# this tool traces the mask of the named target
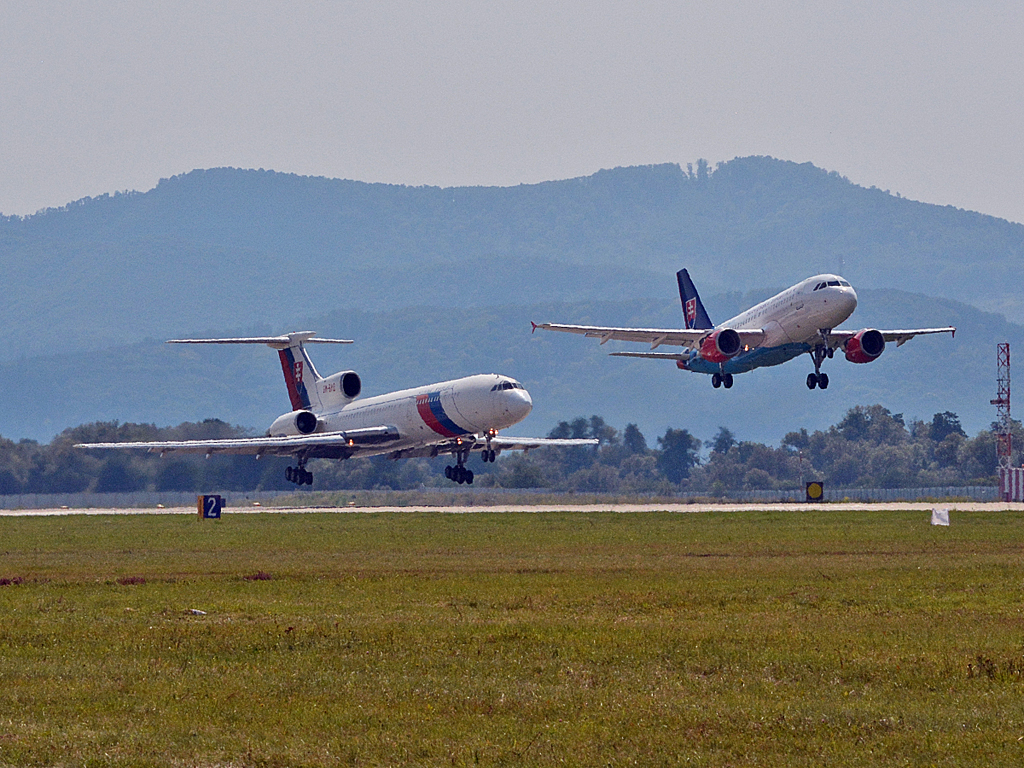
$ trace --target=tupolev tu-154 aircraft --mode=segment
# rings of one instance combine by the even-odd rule
[[[808,278],[719,325],[711,322],[687,270],[676,273],[685,324],[685,329],[651,329],[532,323],[534,329],[568,332],[601,339],[601,344],[614,340],[648,342],[653,350],[663,345],[684,347],[681,352],[612,352],[612,356],[673,360],[681,370],[710,374],[713,388],[732,388],[734,376],[761,367],[779,365],[807,352],[813,361],[814,371],[807,376],[806,384],[809,389],[827,389],[829,377],[820,370],[822,362],[841,348],[848,362],[869,364],[881,355],[887,342],[895,342],[897,348],[916,335],[944,333],[955,334],[955,327],[895,330],[837,330],[837,326],[849,318],[857,305],[857,294],[848,281],[834,274],[823,274]]]
[[[445,468],[445,476],[454,482],[472,484],[474,475],[464,464],[472,452],[480,451],[485,462],[493,462],[502,450],[527,450],[538,447],[596,445],[598,440],[500,437],[498,431],[521,422],[532,410],[532,398],[520,382],[499,374],[482,374],[361,399],[362,381],[355,371],[343,371],[324,378],[318,374],[304,346],[311,343],[350,344],[351,340],[315,338],[315,332],[307,331],[267,337],[211,339],[175,339],[167,343],[208,344],[264,344],[278,351],[293,410],[278,417],[262,437],[227,439],[145,442],[83,443],[75,447],[90,449],[142,449],[163,455],[169,453],[213,453],[295,456],[297,466],[286,468],[286,479],[298,485],[312,485],[312,473],[305,468],[309,458],[344,459],[386,454],[391,458],[434,457],[450,453],[456,463]]]

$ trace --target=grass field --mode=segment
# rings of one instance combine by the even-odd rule
[[[1019,513],[954,513],[951,528],[932,528],[927,513],[762,512],[683,514],[388,514],[228,515],[219,523],[180,516],[0,518],[0,765],[190,766],[467,765],[835,765],[1024,765],[1024,521]]]

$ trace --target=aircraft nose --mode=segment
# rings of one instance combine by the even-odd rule
[[[844,289],[843,293],[844,307],[851,313],[856,309],[858,302],[858,298],[855,290],[852,286]]]
[[[510,410],[513,417],[517,421],[521,421],[528,416],[530,411],[534,410],[534,401],[525,389],[513,389],[511,391],[513,396]]]
[[[532,400],[528,392],[524,389],[513,389],[503,392],[505,410],[512,423],[517,423],[526,418],[532,410]]]

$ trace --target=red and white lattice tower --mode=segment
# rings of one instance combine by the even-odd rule
[[[997,407],[997,420],[994,425],[995,431],[1000,495],[1003,501],[1024,501],[1024,468],[1011,468],[1012,440],[1012,426],[1010,408],[1010,362],[1009,343],[999,343],[997,347],[997,397],[990,402]]]
[[[1006,469],[1010,467],[1012,448],[1012,442],[1010,404],[1010,356],[1009,343],[999,343],[997,347],[997,397],[990,403],[997,406],[996,435],[997,458],[999,469]]]

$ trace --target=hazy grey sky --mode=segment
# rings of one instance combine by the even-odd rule
[[[0,213],[21,214],[114,190],[151,188],[161,178],[205,167],[234,166],[414,185],[510,185],[591,174],[602,167],[767,154],[834,170],[861,184],[1024,222],[1024,2],[891,0],[862,2],[721,0],[714,2],[543,2],[539,0],[399,2],[261,2],[1,2],[0,13]]]

